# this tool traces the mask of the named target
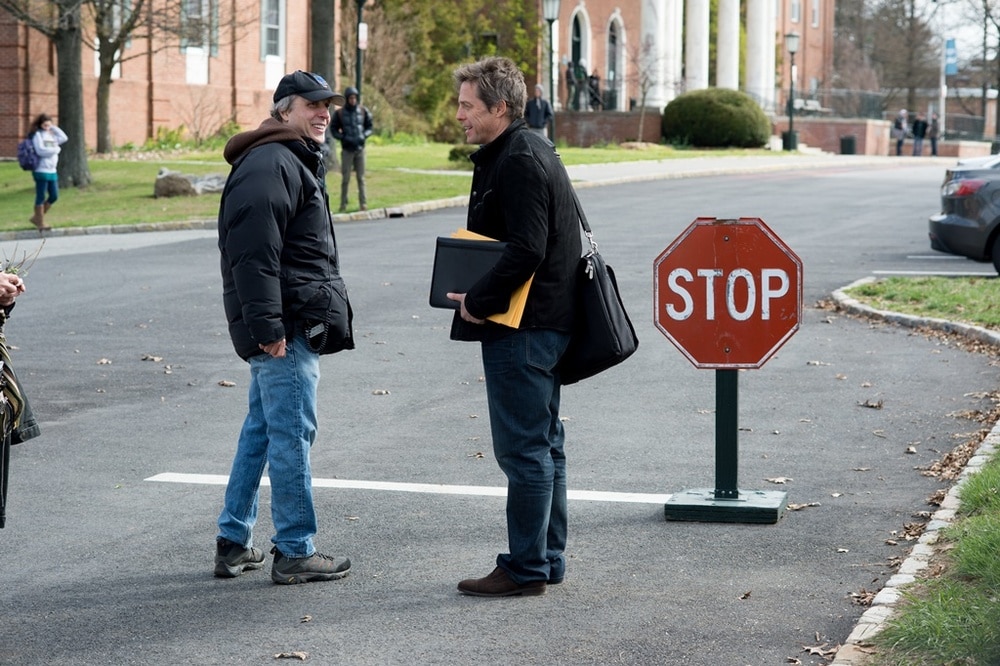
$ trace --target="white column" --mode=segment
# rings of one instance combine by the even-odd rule
[[[716,87],[737,90],[739,86],[739,38],[740,16],[740,0],[719,0],[718,7],[718,20],[716,79]]]
[[[768,110],[767,101],[770,97],[767,91],[767,40],[768,26],[767,22],[768,14],[767,5],[771,4],[773,0],[747,0],[747,42],[745,92],[758,102],[764,110]],[[774,27],[771,23],[770,33],[774,31]]]
[[[669,55],[666,66],[667,70],[667,83],[669,99],[673,99],[684,91],[683,82],[683,22],[684,0],[667,0],[666,7],[667,35],[669,42]]]
[[[639,79],[647,72],[650,77],[651,87],[647,94],[647,104],[661,109],[672,98],[667,96],[666,85],[666,51],[669,45],[666,36],[665,0],[644,0],[641,9],[641,23],[640,38],[637,44],[630,44],[627,49],[627,79],[631,82],[634,89],[633,97],[637,98],[641,93]]]
[[[685,28],[685,80],[687,91],[708,88],[709,50],[709,0],[686,0],[687,17]]]
[[[776,111],[776,89],[780,84],[776,83],[776,53],[777,11],[776,2],[768,1],[764,4],[767,10],[766,27],[764,34],[765,40],[765,54],[767,58],[765,64],[766,83],[765,88],[765,100],[764,111]]]

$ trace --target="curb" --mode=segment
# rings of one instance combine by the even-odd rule
[[[978,472],[1000,450],[1000,424],[995,424],[968,462],[960,475],[926,525],[921,536],[901,564],[898,570],[875,596],[869,608],[860,617],[854,629],[838,650],[830,666],[865,666],[871,653],[864,647],[873,637],[885,628],[904,593],[905,587],[917,581],[921,572],[928,568],[935,553],[941,530],[953,524],[960,504],[959,497],[962,487],[970,476]],[[845,295],[844,290],[876,281],[871,277],[861,279],[833,292],[832,296],[839,309],[849,313],[913,328],[929,328],[950,333],[956,333],[984,343],[1000,346],[1000,334],[981,327],[932,318],[925,318],[871,308]]]

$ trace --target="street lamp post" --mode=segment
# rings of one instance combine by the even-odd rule
[[[799,43],[800,37],[798,33],[794,32],[785,35],[785,45],[790,55],[790,89],[788,102],[789,130],[783,134],[783,149],[787,151],[797,150],[797,136],[794,130],[794,87],[796,75],[795,56],[799,48]]]
[[[553,118],[551,122],[551,142],[556,143],[555,126],[554,101],[557,97],[556,92],[556,77],[554,64],[555,54],[553,23],[559,19],[561,0],[543,0],[543,15],[548,24],[549,30],[549,71],[550,75],[549,102],[553,109]]]

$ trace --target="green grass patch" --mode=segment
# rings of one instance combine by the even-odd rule
[[[931,580],[914,592],[907,595],[900,608],[901,613],[891,618],[885,629],[875,636],[874,643],[880,652],[871,659],[871,666],[993,666],[1000,663],[1000,609],[994,591],[980,585],[950,578]]]
[[[890,277],[854,287],[844,291],[850,296],[876,309],[920,316],[938,318],[978,325],[988,328],[1000,328],[1000,280],[994,277],[915,277]]]
[[[229,167],[222,158],[221,147],[211,150],[127,151],[114,158],[92,157],[89,163],[93,184],[85,188],[60,188],[60,198],[46,217],[46,222],[55,227],[82,227],[211,219],[216,218],[220,194],[157,199],[153,197],[155,179],[161,168],[186,174],[203,175],[214,173],[228,174]],[[469,194],[471,164],[457,164],[447,159],[452,145],[413,140],[394,142],[373,136],[367,154],[367,188],[369,208],[385,208],[409,203],[461,196]],[[562,159],[568,165],[671,159],[712,155],[752,155],[764,152],[740,150],[700,151],[678,149],[668,146],[642,144],[641,148],[628,148],[612,145],[583,148],[559,148]],[[33,229],[29,219],[33,211],[34,183],[31,174],[21,170],[15,162],[1,162],[0,167],[0,232]],[[333,207],[339,206],[340,176],[337,172],[328,174],[327,181]],[[352,178],[349,210],[357,210],[357,184]]]
[[[965,665],[986,666],[1000,663],[1000,561],[1000,461],[995,456],[979,472],[968,477],[959,490],[960,503],[959,520],[941,532],[940,551],[945,561],[945,573],[940,577],[909,588],[897,611],[874,641],[879,653],[872,661],[872,666],[934,666]]]

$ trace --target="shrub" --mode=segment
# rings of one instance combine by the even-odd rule
[[[770,122],[758,104],[745,93],[728,89],[710,88],[682,94],[667,105],[662,116],[662,133],[668,143],[703,147],[739,147],[743,148],[760,147],[766,144],[771,132]]]
[[[479,149],[480,145],[468,144],[460,144],[452,147],[448,156],[448,160],[459,164],[465,167],[471,168],[470,156]]]

